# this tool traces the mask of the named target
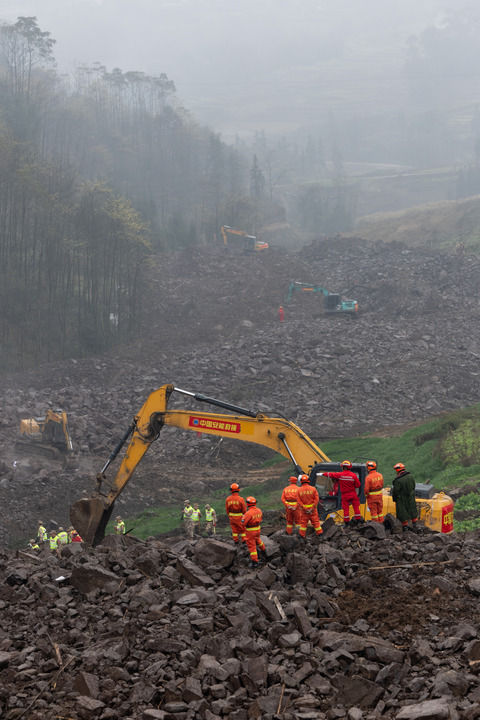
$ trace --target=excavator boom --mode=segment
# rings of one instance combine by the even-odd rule
[[[263,445],[290,459],[297,473],[307,472],[318,463],[330,461],[323,452],[298,426],[282,417],[272,417],[197,393],[186,391],[169,384],[163,386],[150,394],[145,403],[97,476],[97,489],[91,497],[79,500],[70,508],[70,517],[72,524],[86,543],[97,545],[103,538],[106,526],[111,515],[114,503],[132,476],[137,466],[151,445],[158,437],[162,428],[166,425],[197,432]],[[205,402],[234,412],[234,414],[197,412],[188,410],[168,410],[168,401],[173,392],[188,396],[199,402]],[[105,491],[101,488],[106,478],[105,472],[130,437],[130,442],[113,481]]]

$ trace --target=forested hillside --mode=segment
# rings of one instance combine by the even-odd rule
[[[219,241],[219,227],[227,223],[270,240],[270,228],[291,248],[327,236],[353,231],[375,241],[395,238],[410,242],[405,233],[416,235],[414,244],[449,246],[461,239],[470,249],[476,246],[476,220],[468,202],[457,202],[479,192],[478,122],[454,123],[457,150],[451,157],[446,150],[455,147],[445,135],[435,145],[440,154],[423,155],[414,148],[432,134],[429,122],[418,135],[415,124],[401,137],[408,154],[379,152],[368,138],[384,137],[375,123],[361,132],[348,113],[311,127],[298,128],[298,136],[274,138],[259,130],[250,143],[237,139],[234,145],[226,144],[217,133],[198,124],[177,98],[174,81],[164,73],[152,75],[133,70],[109,69],[99,63],[78,68],[72,76],[61,75],[55,68],[55,38],[32,17],[19,17],[15,23],[0,25],[0,298],[3,310],[0,320],[0,371],[19,366],[35,367],[39,361],[92,354],[108,350],[132,339],[150,309],[145,302],[147,284],[160,281],[166,253],[196,246],[210,246]],[[421,219],[409,230],[410,221],[388,217],[386,223],[364,221],[356,225],[359,216],[440,200],[456,198],[441,216],[436,207],[432,228]],[[387,122],[385,148],[394,148],[398,129],[395,123]],[[430,168],[440,163],[449,165],[431,172]]]
[[[151,250],[184,247],[195,242],[211,242],[228,205],[228,221],[252,224],[259,209],[249,194],[249,174],[239,154],[211,131],[196,125],[176,100],[174,83],[165,75],[150,77],[140,72],[109,71],[100,65],[80,68],[73,79],[62,77],[55,71],[55,40],[30,17],[21,17],[16,23],[0,27],[0,296],[3,310],[0,321],[0,369],[20,362],[28,364],[42,359],[102,350],[130,335],[142,312],[141,294]]]

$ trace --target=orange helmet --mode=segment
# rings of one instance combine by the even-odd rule
[[[341,467],[346,468],[352,468],[352,464],[351,461],[347,460],[345,460],[341,462]]]
[[[300,480],[302,484],[309,482],[309,478],[308,475],[304,474],[303,473],[300,477]]]
[[[376,469],[377,467],[377,463],[374,461],[367,461],[366,466],[369,469]]]
[[[240,489],[239,485],[237,483],[233,483],[230,485],[230,489],[232,492],[239,491]]]
[[[394,465],[394,468],[396,471],[398,473],[405,469],[405,465],[402,463],[398,463]]]
[[[248,505],[256,505],[256,498],[252,496],[248,496],[246,499],[247,506]]]
[[[289,482],[292,484],[297,483],[297,477],[295,476],[290,476],[289,478]]]

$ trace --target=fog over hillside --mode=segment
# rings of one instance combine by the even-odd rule
[[[459,3],[447,0],[305,0],[202,0],[29,0],[0,0],[0,20],[11,22],[21,15],[35,15],[42,30],[48,30],[56,40],[55,53],[60,69],[70,72],[77,66],[99,61],[109,69],[138,70],[153,74],[164,72],[175,82],[180,100],[197,118],[229,136],[255,130],[287,132],[336,108],[345,107],[350,111],[389,107],[401,104],[406,92],[404,68],[409,38],[420,35],[426,28],[443,28],[450,20],[449,11],[454,9],[457,20],[464,14],[470,19],[475,10],[472,2]]]

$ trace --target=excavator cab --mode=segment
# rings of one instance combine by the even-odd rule
[[[331,515],[338,521],[343,521],[343,514],[341,510],[341,495],[339,490],[333,496],[333,482],[330,478],[320,475],[320,473],[327,472],[340,472],[342,469],[340,463],[330,462],[328,463],[324,462],[318,464],[313,467],[310,473],[310,483],[317,488],[320,500],[319,515],[322,521]],[[366,501],[365,492],[365,480],[367,472],[366,465],[362,463],[353,463],[352,470],[358,475],[361,485],[357,490],[357,494],[359,498],[360,506],[365,505]]]

